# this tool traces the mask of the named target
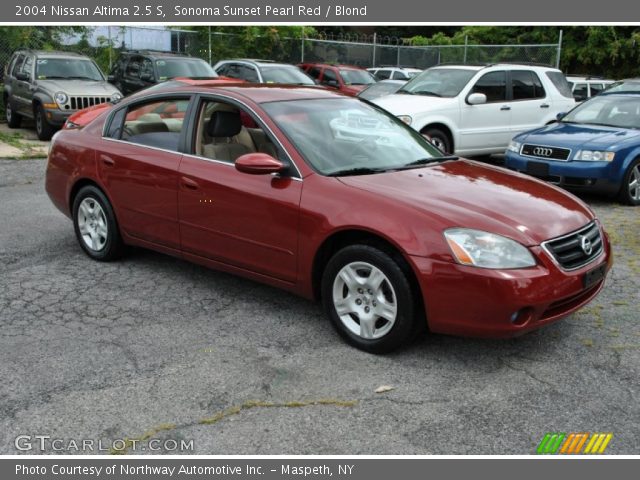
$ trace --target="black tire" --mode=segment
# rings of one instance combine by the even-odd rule
[[[448,135],[443,131],[439,129],[435,128],[427,128],[422,131],[422,133],[431,139],[431,143],[438,148],[443,152],[447,154],[452,154],[452,145]]]
[[[7,122],[9,128],[20,128],[22,121],[22,116],[14,112],[10,102],[9,98],[5,98],[4,102],[5,110],[5,115]]]
[[[625,173],[621,187],[618,196],[620,202],[629,205],[636,206],[640,205],[640,198],[638,195],[638,190],[635,190],[636,194],[636,199],[632,194],[630,187],[630,183],[635,179],[636,183],[636,189],[640,188],[640,158],[637,158],[630,164]]]
[[[342,337],[350,344],[362,350],[373,353],[387,353],[405,344],[417,334],[420,323],[416,314],[416,299],[407,274],[401,265],[386,252],[373,246],[356,244],[344,248],[335,253],[329,261],[323,273],[321,288],[322,300],[325,311],[334,326]],[[369,339],[365,337],[359,315],[365,315],[364,308],[378,308],[383,305],[376,293],[365,298],[366,292],[354,299],[349,288],[339,275],[343,268],[356,265],[358,269],[364,265],[372,266],[381,271],[386,278],[382,283],[379,292],[384,294],[387,299],[392,299],[396,309],[394,323],[372,313],[374,320],[368,325],[373,325]],[[352,306],[361,313],[347,313],[339,316],[334,301],[334,292],[345,301],[360,302],[357,306]],[[360,329],[360,334],[354,333],[353,328]],[[366,275],[360,277],[361,280],[370,278]],[[370,338],[381,334],[376,338]]]
[[[81,247],[90,258],[99,261],[111,261],[121,257],[124,251],[124,245],[119,230],[116,218],[111,205],[108,199],[100,189],[92,185],[88,185],[80,189],[73,201],[72,211],[73,215],[74,230],[78,241]],[[88,202],[84,205],[98,204],[104,216],[96,215],[97,220],[103,219],[103,224],[106,225],[106,234],[101,236],[96,249],[86,243],[91,240],[89,240],[85,234],[81,233],[81,223],[86,223],[90,221],[87,215],[83,214],[81,207],[85,201]]]
[[[53,135],[55,131],[54,127],[49,123],[46,117],[46,113],[44,109],[41,105],[36,105],[34,115],[35,113],[36,132],[39,140],[46,141],[50,140]]]

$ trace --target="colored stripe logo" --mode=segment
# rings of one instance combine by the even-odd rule
[[[613,433],[583,433],[547,433],[538,446],[536,452],[538,454],[603,454],[613,437]]]

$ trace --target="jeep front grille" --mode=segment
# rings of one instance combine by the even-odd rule
[[[75,96],[70,98],[69,103],[70,109],[75,110],[79,110],[110,101],[110,97],[86,96]]]

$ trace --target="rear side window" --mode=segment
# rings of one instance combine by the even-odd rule
[[[378,70],[376,74],[375,73],[376,78],[381,79],[379,80],[389,79],[391,75],[391,74],[390,70],[382,69],[380,70]]]
[[[557,71],[547,71],[546,74],[549,79],[555,87],[556,87],[560,94],[568,98],[573,98],[572,92],[570,87],[565,77],[561,72]]]
[[[17,58],[13,66],[12,70],[11,75],[15,77],[16,75],[21,69],[24,62],[25,56],[21,54]]]
[[[397,71],[393,73],[392,78],[392,79],[403,80],[407,80],[408,78],[408,76],[403,72]]]
[[[120,139],[128,142],[167,150],[178,151],[180,137],[183,129],[185,114],[189,104],[189,99],[185,98],[178,99],[164,99],[131,107],[127,110],[120,135]],[[113,125],[116,121],[115,117],[110,129],[118,127]]]
[[[494,71],[496,72],[491,72],[484,75],[479,79],[473,88],[471,93],[480,93],[485,94],[487,98],[487,102],[498,102],[506,100],[506,71]]]
[[[591,92],[591,96],[594,96],[600,93],[604,90],[604,85],[600,83],[591,83],[590,86]]]
[[[315,79],[317,79],[319,78],[321,73],[321,69],[318,67],[311,67],[307,72],[308,75]]]
[[[588,98],[588,88],[586,83],[577,83],[574,88],[573,91],[573,97],[577,100],[581,101],[587,98]]]
[[[322,80],[321,84],[327,84],[332,81],[334,85],[337,85],[338,83],[337,75],[335,74],[333,70],[326,68],[324,71]]]
[[[541,98],[545,98],[545,93],[539,78],[534,72],[526,70],[516,70],[511,72],[513,99],[516,100],[524,100]]]

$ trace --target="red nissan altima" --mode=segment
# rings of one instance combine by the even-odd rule
[[[608,237],[591,209],[569,193],[532,178],[468,160],[443,155],[423,137],[377,106],[324,89],[276,86],[193,84],[173,82],[99,111],[57,133],[51,145],[45,185],[52,202],[72,220],[80,247],[94,260],[110,261],[122,254],[125,245],[142,246],[289,290],[305,297],[321,299],[329,318],[343,337],[358,348],[374,352],[386,352],[410,340],[420,328],[447,334],[501,337],[522,334],[562,318],[591,301],[602,288],[612,260]]]

